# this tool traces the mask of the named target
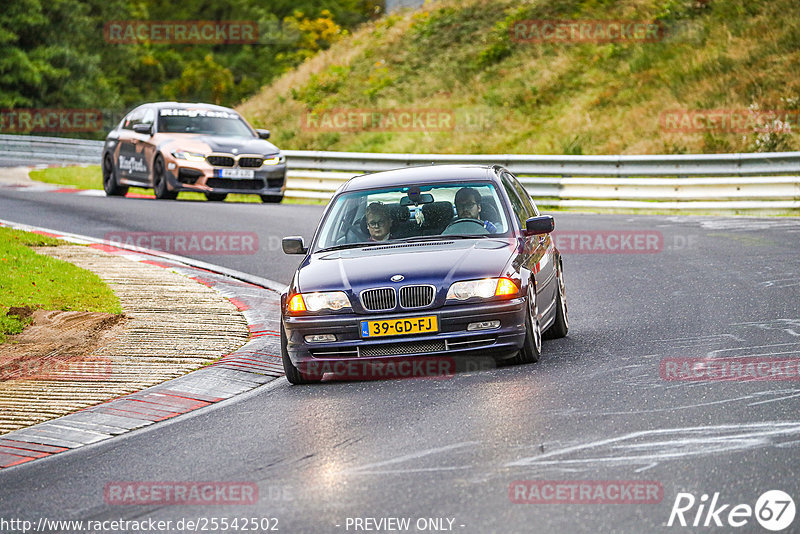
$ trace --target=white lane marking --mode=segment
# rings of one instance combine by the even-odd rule
[[[763,287],[774,287],[778,288],[791,287],[795,286],[800,285],[800,280],[796,274],[792,273],[782,273],[778,276],[787,276],[787,278],[780,278],[758,282]]]
[[[408,474],[413,473],[436,472],[445,471],[468,470],[474,469],[473,466],[440,466],[442,467],[420,468],[397,469],[391,470],[374,470],[364,471],[360,470],[354,471],[347,471],[347,473],[357,475],[372,475],[395,474]]]
[[[570,465],[591,466],[592,464],[621,465],[634,463],[649,464],[674,459],[748,449],[775,444],[772,438],[800,436],[800,422],[768,422],[750,424],[709,426],[663,429],[633,432],[619,436],[573,446],[543,454],[522,458],[505,464],[505,467],[563,466]],[[630,443],[635,440],[653,440],[645,443]],[[575,452],[578,458],[567,458]],[[581,458],[580,453],[588,453]]]
[[[797,397],[800,397],[800,393],[797,393],[785,396],[766,400],[757,402],[749,403],[748,406],[753,406],[770,403],[789,399]]]
[[[723,338],[729,338],[735,341],[744,342],[744,340],[732,334],[713,334],[715,335],[695,336],[690,337],[670,338],[644,340],[644,343],[680,342],[704,342],[702,341],[711,342],[718,341],[720,342],[724,340]]]
[[[791,231],[800,226],[800,221],[796,218],[761,219],[753,217],[743,217],[734,219],[722,218],[704,218],[689,216],[677,216],[675,217],[667,217],[664,219],[670,223],[677,223],[679,227],[684,225],[699,226],[705,229],[712,230],[727,230],[751,232],[772,229],[782,228]],[[657,226],[665,227],[674,226],[674,224],[661,224]]]
[[[602,412],[602,416],[619,415],[629,415],[647,413],[659,413],[684,410],[694,408],[703,407],[749,400],[770,395],[777,395],[788,394],[790,395],[767,400],[755,402],[747,404],[749,406],[774,402],[800,396],[800,390],[777,390],[773,391],[761,391],[741,396],[714,401],[671,406],[670,407],[641,410]],[[597,412],[585,412],[580,413],[597,415]]]
[[[634,472],[639,473],[650,469],[657,466],[659,464],[657,463],[652,463],[648,465],[634,470]]]
[[[348,472],[357,473],[368,470],[373,468],[396,464],[430,455],[448,451],[473,445],[477,445],[481,442],[473,441],[469,441],[436,448],[428,449],[409,454],[383,461],[363,465],[347,470]]]
[[[724,359],[741,357],[762,356],[766,356],[784,354],[792,354],[800,351],[800,342],[783,343],[738,347],[712,350],[706,353],[706,359],[712,360],[715,359]],[[775,352],[775,348],[785,348],[790,350]],[[767,349],[767,352],[752,352],[752,351]],[[722,354],[722,353],[738,352],[740,354]]]
[[[735,323],[730,326],[753,326],[763,330],[781,330],[793,336],[800,336],[800,319],[796,318],[779,318],[764,322],[755,322]]]

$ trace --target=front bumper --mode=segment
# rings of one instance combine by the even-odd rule
[[[525,336],[525,319],[526,309],[524,297],[504,301],[478,304],[445,306],[441,308],[398,313],[361,315],[343,314],[295,317],[284,315],[283,322],[287,339],[287,349],[290,359],[297,368],[312,362],[354,360],[379,360],[402,357],[433,356],[462,356],[499,357],[514,353],[522,347]],[[439,332],[428,334],[379,337],[373,339],[361,337],[360,321],[400,319],[432,315],[438,316]],[[473,322],[500,320],[500,327],[492,330],[467,331],[467,325]],[[322,343],[307,343],[304,337],[312,334],[335,334],[337,341]]]
[[[254,174],[252,179],[240,179],[222,178],[218,176],[221,169],[204,163],[173,162],[175,168],[168,168],[167,173],[169,188],[173,191],[191,191],[207,193],[232,193],[270,195],[283,195],[286,188],[286,164],[266,165],[253,170]]]

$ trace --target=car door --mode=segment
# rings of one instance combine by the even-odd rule
[[[537,302],[539,314],[544,317],[554,309],[556,281],[553,260],[553,250],[552,239],[549,234],[525,236],[524,251],[522,259],[525,268],[529,270],[536,281],[537,291]],[[525,230],[525,222],[528,218],[540,215],[533,204],[528,193],[513,175],[506,170],[501,173],[502,182],[511,202],[515,217],[515,222],[521,230]]]
[[[154,185],[151,174],[152,172],[156,149],[154,142],[155,126],[155,121],[156,115],[153,107],[149,106],[145,108],[140,124],[146,125],[150,125],[150,133],[137,133],[136,148],[137,153],[141,155],[145,163],[145,169],[141,175],[137,175],[142,181]]]
[[[144,118],[146,107],[142,106],[133,110],[124,120],[120,130],[118,146],[116,157],[117,172],[125,183],[148,183],[148,167],[146,158],[139,145],[141,134],[136,133],[133,128],[136,124],[140,124]]]

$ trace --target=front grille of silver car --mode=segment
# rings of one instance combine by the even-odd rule
[[[232,189],[239,190],[259,190],[263,188],[264,184],[263,180],[257,179],[250,180],[238,179],[212,178],[208,178],[205,184],[212,188]]]
[[[235,159],[231,156],[217,155],[210,155],[205,158],[209,164],[216,167],[233,167],[235,163]]]
[[[435,287],[428,285],[410,285],[401,287],[400,292],[400,304],[402,308],[419,308],[428,306],[433,302],[435,294]]]
[[[258,168],[262,166],[263,162],[263,158],[253,157],[240,157],[238,161],[239,167],[244,168]]]
[[[445,351],[446,346],[444,341],[432,340],[434,341],[420,341],[384,344],[359,347],[359,353],[360,357],[393,356],[408,354],[432,353]]]
[[[369,311],[382,311],[391,310],[396,307],[396,294],[394,288],[388,287],[390,288],[382,288],[365,290],[361,294],[361,302],[364,308]]]

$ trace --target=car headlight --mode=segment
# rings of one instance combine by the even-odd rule
[[[263,160],[263,165],[275,165],[283,163],[287,160],[281,152],[276,155],[270,156],[265,157],[264,162]]]
[[[456,300],[463,301],[474,297],[485,298],[504,296],[511,296],[519,293],[519,287],[512,279],[500,277],[502,278],[489,278],[485,279],[455,282],[451,285],[446,296],[447,300]]]
[[[327,309],[335,311],[351,307],[349,300],[345,293],[340,291],[333,292],[319,292],[302,294],[298,293],[293,295],[289,300],[287,306],[287,311],[291,313],[296,313],[306,311],[315,312]]]
[[[185,151],[176,151],[171,153],[176,159],[180,159],[189,161],[194,162],[201,162],[205,161],[205,155],[200,153],[196,153]]]

